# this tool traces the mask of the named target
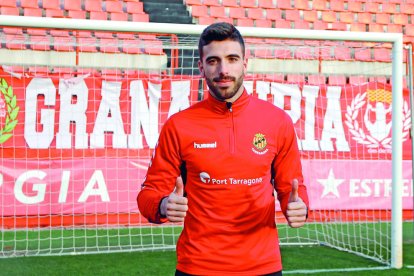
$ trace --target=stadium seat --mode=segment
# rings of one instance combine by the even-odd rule
[[[82,11],[82,0],[64,0],[64,9],[70,11]]]
[[[258,7],[265,8],[267,8],[272,9],[276,7],[274,4],[275,2],[272,0],[258,0]]]
[[[208,16],[199,16],[201,17],[196,17],[197,19],[198,24],[201,25],[209,25],[216,22],[216,19],[214,17]]]
[[[367,83],[367,77],[365,76],[359,75],[355,75],[353,76],[349,76],[349,83],[353,85],[360,85],[366,83]]]
[[[184,1],[186,5],[203,5],[203,2],[205,1],[201,0],[186,0]]]
[[[128,14],[126,13],[115,12],[111,12],[110,15],[110,20],[115,21],[128,21]]]
[[[145,13],[134,13],[136,14],[132,14],[132,21],[135,22],[149,22],[149,15]]]
[[[350,31],[361,32],[366,32],[367,30],[367,25],[362,23],[351,23],[350,26]]]
[[[60,10],[60,0],[43,0],[42,3],[42,7],[43,9],[47,9]]]
[[[308,75],[307,78],[307,83],[310,85],[317,85],[317,86],[326,84],[326,76],[322,75]]]
[[[247,18],[240,18],[238,19],[237,20],[237,24],[235,25],[242,27],[254,27],[254,23],[253,19]]]
[[[2,7],[4,6],[0,7],[0,14],[5,15],[10,15],[19,16],[20,13],[19,8],[15,7]]]
[[[37,28],[27,28],[26,32],[28,33],[26,34],[33,35],[45,36],[47,35],[47,31],[45,29]]]
[[[119,47],[120,46],[117,39],[111,38],[100,38],[99,41],[99,48],[101,52],[108,53],[118,53],[120,52]]]
[[[392,18],[393,20],[393,24],[404,25],[408,24],[409,21],[408,16],[409,15],[401,13],[397,13],[395,14],[394,14]]]
[[[48,75],[50,72],[50,68],[47,66],[29,66],[27,71],[28,73],[33,75],[36,76]]]
[[[20,6],[23,8],[39,8],[38,4],[38,0],[20,0]]]
[[[209,14],[211,17],[220,18],[225,18],[227,17],[225,9],[225,7],[221,6],[210,6],[209,9]]]
[[[301,10],[308,10],[310,9],[309,5],[309,1],[307,0],[295,0],[294,3],[296,9]]]
[[[29,39],[29,48],[35,50],[45,51],[49,51],[51,48],[51,41],[49,36],[30,36]]]
[[[290,9],[292,10],[286,10],[285,13],[285,19],[291,21],[299,20],[301,19],[300,12],[301,11],[294,9]]]
[[[349,47],[343,46],[338,46],[334,47],[334,56],[335,60],[343,60],[341,61],[351,60],[351,50]]]
[[[209,6],[222,6],[219,0],[206,0],[202,1],[203,6],[204,5]],[[189,1],[186,1],[186,2],[188,6],[189,3],[187,3]],[[198,1],[202,2],[200,0],[196,0]]]
[[[50,69],[52,74],[60,75],[58,76],[61,78],[69,78],[74,77],[75,72],[74,68],[70,67],[53,67],[51,68]]]
[[[107,12],[101,11],[90,11],[90,19],[93,20],[108,20],[108,16]]]
[[[328,23],[326,22],[320,21],[322,20],[318,20],[314,22],[313,25],[313,29],[318,30],[324,30],[328,29]]]
[[[381,11],[385,13],[389,13],[390,14],[399,12],[397,10],[397,5],[394,3],[388,3],[384,2],[379,6],[381,7]]]
[[[407,24],[405,27],[405,35],[408,36],[414,36],[414,24]]]
[[[367,24],[369,24],[375,21],[373,19],[373,14],[369,12],[365,12],[363,13],[356,13],[357,17],[357,22]]]
[[[246,18],[245,12],[245,8],[239,7],[230,7],[229,10],[229,17],[236,19],[242,18]]]
[[[164,54],[163,50],[163,46],[162,41],[158,40],[149,40],[145,41],[144,53],[152,55],[162,55]]]
[[[332,75],[328,77],[328,84],[331,85],[345,85],[346,83],[346,77],[343,75]]]
[[[355,15],[356,15],[355,13],[347,12],[340,12],[339,15],[339,20],[344,23],[351,23],[355,21]]]
[[[60,29],[52,29],[51,28],[50,33],[53,36],[62,37],[66,37],[70,36],[70,32],[68,30]]]
[[[118,32],[117,34],[116,32],[116,37],[123,40],[132,40],[136,39],[136,37],[134,33],[122,32]]]
[[[138,13],[144,13],[143,4],[142,2],[127,2],[126,5],[126,12],[129,13],[133,14]]]
[[[314,10],[307,10],[303,11],[303,20],[307,21],[308,22],[316,22],[314,21],[318,20],[318,11]]]
[[[414,14],[414,2],[410,3],[406,3],[402,2],[401,4],[400,2],[400,12],[402,13],[411,15]]]
[[[315,59],[314,48],[308,47],[309,46],[306,46],[302,47],[297,47],[294,52],[294,58],[298,59],[305,60]]]
[[[103,11],[102,8],[102,1],[100,0],[85,0],[84,4],[85,10],[86,11],[95,12],[99,12]]]
[[[256,50],[255,48],[253,55],[257,58],[274,58],[273,50],[268,48],[257,48]]]
[[[290,49],[282,48],[276,48],[274,51],[274,57],[278,58],[279,59],[292,59],[292,54]]]
[[[86,19],[86,12],[81,10],[69,10],[68,12],[68,16],[69,18],[78,19]]]
[[[359,12],[363,11],[363,6],[362,4],[364,3],[357,1],[348,1],[347,4],[348,2],[347,10],[351,12]]]
[[[263,19],[265,18],[264,11],[262,8],[249,8],[247,12],[247,17],[253,19]]]
[[[2,0],[0,3],[0,7],[17,7],[17,1],[15,0]]]
[[[114,38],[114,34],[112,32],[100,31],[95,31],[94,34],[95,37],[100,38]]]
[[[253,8],[257,7],[256,0],[240,0],[240,6],[242,7],[249,8]]]
[[[41,8],[24,8],[23,13],[24,16],[43,17],[42,16],[43,13]]]
[[[103,9],[107,12],[110,12],[123,13],[123,2],[119,1],[105,1],[105,6],[104,4],[105,9]]]
[[[330,10],[335,11],[345,11],[344,1],[342,0],[333,0],[331,1],[330,2]]]
[[[282,19],[282,14],[281,10],[277,9],[273,9],[267,8],[266,10],[265,8],[266,19],[273,20],[278,20]]]
[[[78,39],[78,50],[81,52],[97,52],[97,39],[93,37],[81,37],[79,38]]]
[[[374,59],[375,61],[388,62],[390,62],[392,59],[392,54],[391,49],[383,48],[374,48],[374,53],[373,51]]]
[[[369,32],[384,32],[385,28],[385,25],[373,23],[372,23],[370,24],[369,25]]]
[[[53,37],[53,48],[55,51],[59,51],[70,52],[75,50],[75,42],[74,37],[70,36],[66,37]]]
[[[354,54],[355,60],[362,61],[372,61],[371,53],[371,49],[369,48],[356,48],[354,52]]]
[[[206,6],[192,6],[191,9],[191,15],[194,17],[200,17],[208,15],[208,7]]]
[[[327,22],[333,22],[337,21],[336,14],[336,12],[332,11],[322,11],[322,18],[321,16],[322,21]]]
[[[332,22],[332,24],[331,22],[329,26],[328,24],[328,29],[330,30],[343,31],[347,31],[347,24],[343,22]]]
[[[326,10],[328,9],[327,2],[326,0],[316,0],[312,1],[312,8],[313,10],[317,10],[321,11]]]
[[[388,24],[387,27],[387,32],[392,33],[403,33],[403,27],[402,25],[392,24]]]
[[[294,8],[293,6],[292,8],[291,1],[277,1],[277,8],[282,9],[286,9],[286,10]]]
[[[222,5],[226,7],[240,7],[238,3],[238,0],[222,0]]]
[[[281,19],[282,20],[276,20],[275,23],[275,28],[279,28],[290,29],[292,28],[292,24],[291,21],[289,21]]]
[[[379,11],[379,3],[377,2],[366,1],[364,5],[364,11],[368,13],[375,13]]]
[[[140,46],[141,40],[136,39],[134,40],[122,40],[121,42],[122,48],[122,52],[129,54],[139,54],[143,53],[143,52]]]
[[[272,21],[267,19],[256,19],[255,22],[255,27],[271,28],[272,26]]]
[[[26,37],[22,34],[6,34],[5,37],[5,45],[7,49],[16,50],[21,50],[26,49],[26,43],[27,45]]]
[[[387,77],[385,76],[372,76],[374,77],[370,77],[368,78],[369,82],[376,82],[383,83],[387,83]]]
[[[295,29],[310,29],[309,22],[304,20],[297,20],[293,22],[293,25]]]
[[[64,12],[63,10],[57,9],[45,9],[45,15],[46,17],[59,18],[63,18],[65,17]]]
[[[288,74],[287,77],[287,82],[292,83],[305,83],[305,76],[300,74]]]
[[[390,14],[384,13],[376,13],[375,16],[376,20],[375,22],[379,24],[389,24],[391,22],[390,18],[391,18]]]

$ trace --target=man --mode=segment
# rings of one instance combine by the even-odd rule
[[[233,25],[226,23],[214,23],[204,30],[199,41],[199,69],[209,88],[209,98],[174,115],[166,122],[160,134],[159,141],[137,200],[140,211],[150,222],[159,223],[167,221],[185,223],[177,245],[177,266],[176,275],[281,275],[282,266],[275,220],[274,188],[290,227],[301,227],[306,221],[308,200],[301,170],[300,156],[296,142],[296,137],[292,122],[285,112],[269,103],[248,95],[242,84],[247,67],[243,37]]]

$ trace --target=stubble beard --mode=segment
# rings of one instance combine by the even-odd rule
[[[221,101],[225,101],[229,99],[230,99],[236,95],[243,83],[244,75],[244,74],[237,78],[233,77],[229,77],[221,78],[222,77],[214,78],[206,78],[206,81],[209,88],[211,92],[215,98]],[[214,84],[222,79],[230,79],[234,82],[234,86],[233,87],[229,87],[224,90]]]

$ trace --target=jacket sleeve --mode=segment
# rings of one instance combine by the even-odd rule
[[[145,178],[137,198],[138,207],[141,213],[149,222],[156,223],[162,223],[167,221],[167,218],[161,216],[159,208],[161,200],[166,197],[174,190],[177,177],[180,175],[180,170],[181,158],[179,152],[179,145],[178,136],[172,120],[168,120],[163,127],[160,134],[158,142],[156,146]]]
[[[292,180],[297,179],[299,183],[298,193],[300,198],[304,201],[309,211],[309,203],[306,186],[304,184],[300,155],[297,143],[296,135],[293,124],[289,116],[285,113],[285,117],[277,135],[278,151],[274,161],[273,166],[275,190],[276,190],[278,199],[280,203],[283,214],[286,215],[287,206],[292,188]]]

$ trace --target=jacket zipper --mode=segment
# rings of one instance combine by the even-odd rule
[[[228,109],[231,122],[231,126],[229,132],[230,130],[229,137],[229,143],[230,153],[233,154],[235,153],[235,131],[234,118],[233,114],[232,103],[230,102],[226,102],[226,105]]]

